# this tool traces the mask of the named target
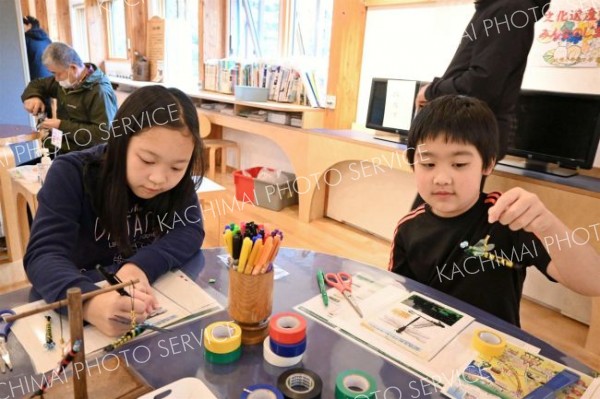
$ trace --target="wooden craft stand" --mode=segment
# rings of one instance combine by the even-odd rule
[[[72,344],[77,340],[81,341],[80,351],[76,354],[71,363],[73,372],[66,383],[55,384],[48,388],[41,398],[61,399],[69,396],[78,399],[109,399],[113,398],[124,399],[134,399],[145,393],[152,391],[151,387],[147,384],[130,368],[126,366],[125,360],[118,356],[111,356],[108,360],[103,358],[99,365],[88,370],[85,358],[85,352],[83,328],[83,308],[82,304],[84,300],[137,283],[138,279],[90,292],[82,295],[80,288],[70,288],[67,292],[67,299],[56,302],[12,316],[3,317],[7,323],[36,314],[61,307],[66,305],[68,309],[70,336]],[[88,376],[90,383],[90,388],[88,392]],[[52,381],[51,375],[47,380]]]

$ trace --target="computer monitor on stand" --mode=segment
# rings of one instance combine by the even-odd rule
[[[520,160],[504,159],[498,163],[502,164],[565,177],[576,175],[578,168],[592,169],[600,138],[600,95],[522,90],[517,110],[518,128],[513,142],[509,144],[507,154],[525,159]]]
[[[367,113],[366,127],[375,129],[375,138],[383,140],[405,144],[406,142],[411,123],[416,113],[416,104],[415,100],[419,90],[425,82],[411,80],[379,78],[373,78],[371,88],[369,103]]]

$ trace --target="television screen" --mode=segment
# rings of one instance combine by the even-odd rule
[[[393,79],[373,78],[368,108],[366,125],[367,127],[381,131],[394,133],[406,136],[410,127],[415,111],[415,98],[419,89],[419,82],[412,80]]]
[[[592,167],[600,136],[600,96],[593,95],[522,90],[518,107],[518,127],[513,143],[509,144],[508,154],[515,155],[545,162],[557,163],[561,166],[573,168],[579,167],[588,169]]]

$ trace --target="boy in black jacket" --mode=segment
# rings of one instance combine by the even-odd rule
[[[449,95],[435,99],[417,115],[410,129],[408,140],[408,159],[414,169],[418,192],[425,202],[400,220],[396,229],[389,266],[389,270],[431,286],[491,313],[515,325],[519,325],[519,306],[527,266],[534,266],[548,277],[583,295],[600,296],[600,256],[589,243],[579,238],[574,245],[552,245],[553,237],[573,236],[573,232],[545,207],[537,196],[518,187],[509,190],[505,193],[481,193],[481,178],[490,174],[495,164],[498,145],[498,129],[492,112],[482,101],[464,96]]]

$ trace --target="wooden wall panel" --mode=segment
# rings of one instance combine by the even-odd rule
[[[215,58],[223,58],[227,56],[227,0],[199,0],[198,10],[199,14],[198,32],[199,42],[199,75],[201,80],[204,81],[204,64],[205,60]]]
[[[46,1],[44,0],[35,0],[35,17],[39,20],[40,24],[40,26],[45,32],[49,32],[48,25],[48,18],[47,14]]]
[[[90,61],[104,70],[104,61],[107,57],[108,53],[107,48],[106,26],[104,20],[104,15],[102,9],[97,0],[85,0],[86,17],[88,33],[88,44]]]
[[[56,0],[56,13],[58,29],[58,37],[61,42],[68,44],[72,46],[72,37],[71,26],[70,11],[69,0]]]
[[[362,0],[335,0],[334,4],[330,51],[327,93],[336,96],[336,107],[332,110],[327,110],[325,122],[325,127],[331,129],[350,129],[355,117],[357,106],[366,18],[366,8]]]
[[[23,17],[30,15],[29,1],[27,0],[20,0],[21,6],[21,13]]]
[[[141,2],[138,4],[130,4],[132,5],[125,4],[126,10],[126,15],[130,40],[130,48],[129,59],[133,61],[135,59],[134,55],[135,51],[147,57],[146,32],[147,21],[148,19],[147,4]]]

